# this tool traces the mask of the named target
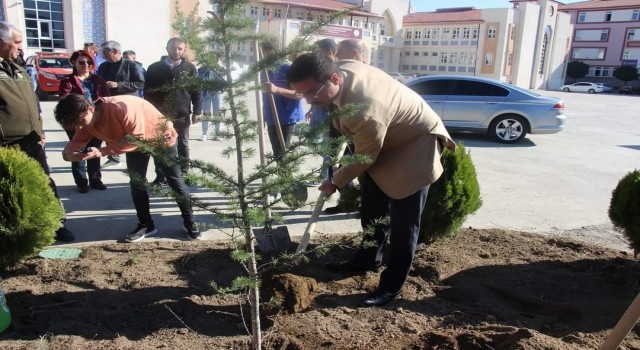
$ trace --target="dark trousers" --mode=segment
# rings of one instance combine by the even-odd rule
[[[75,184],[79,187],[85,187],[89,184],[92,184],[97,182],[101,182],[100,158],[93,158],[86,161],[72,162],[71,166],[72,174],[73,175]],[[94,147],[99,148],[103,141],[94,137],[89,141],[85,147]],[[72,140],[75,133],[75,129],[71,130],[65,130],[70,140]]]
[[[268,126],[268,134],[272,148],[274,157],[278,160],[282,158],[284,151],[281,146],[275,124],[271,126]],[[293,133],[295,132],[296,124],[291,124],[289,125],[281,125],[282,132],[285,144],[285,148],[289,146]]]
[[[132,198],[139,222],[143,224],[148,224],[153,222],[150,212],[150,202],[145,180],[148,166],[151,154],[137,151],[126,153],[127,167],[130,178],[130,185]],[[176,163],[170,164],[166,164],[163,160],[154,158],[155,163],[162,171],[170,187],[175,193],[177,197],[176,201],[180,209],[184,222],[192,222],[192,208],[190,200],[190,192],[182,177],[180,166]],[[175,145],[170,148],[170,155],[177,156],[177,149]]]
[[[187,172],[189,168],[189,164],[188,162],[190,158],[189,140],[190,134],[189,130],[190,124],[186,122],[178,120],[173,122],[173,126],[177,133],[177,140],[176,144],[177,148],[177,153],[181,159],[180,162],[180,168],[183,173]],[[161,167],[156,163],[156,174],[159,179],[165,179],[163,172]]]
[[[30,135],[19,141],[5,146],[17,146],[23,152],[38,162],[45,173],[49,179],[49,184],[55,196],[59,199],[59,196],[57,191],[57,187],[53,179],[51,178],[47,161],[45,150],[42,144],[36,139],[35,135]],[[60,205],[65,208],[60,200]]]
[[[361,224],[364,229],[373,225],[374,230],[372,236],[365,236],[363,240],[372,241],[378,246],[360,249],[354,258],[354,262],[361,265],[370,266],[374,265],[379,266],[382,262],[384,249],[388,238],[390,239],[390,257],[386,268],[381,274],[378,290],[393,293],[399,293],[408,275],[414,255],[418,238],[422,213],[426,202],[429,186],[424,187],[408,197],[401,199],[392,199],[383,193],[366,171],[362,178]],[[375,220],[387,219],[387,223],[378,223],[374,225]]]

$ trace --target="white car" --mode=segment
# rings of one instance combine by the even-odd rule
[[[406,76],[400,73],[396,72],[387,72],[387,74],[398,81],[403,83],[408,80],[410,79],[406,77]]]
[[[599,84],[588,82],[578,82],[573,84],[560,86],[560,90],[566,92],[585,92],[593,94],[600,93],[605,91],[603,84]]]

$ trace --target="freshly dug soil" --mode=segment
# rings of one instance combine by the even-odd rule
[[[277,297],[282,300],[282,309],[265,309],[264,349],[463,349],[597,349],[638,292],[640,268],[631,254],[559,238],[499,230],[477,230],[468,228],[461,231],[455,238],[434,244],[417,253],[410,276],[399,298],[382,308],[364,308],[357,305],[362,296],[376,287],[380,273],[371,272],[349,276],[332,274],[322,268],[326,262],[350,257],[352,250],[334,247],[322,258],[311,254],[309,262],[292,268],[273,270],[268,275],[287,274],[275,279]],[[229,286],[234,278],[245,275],[244,269],[230,258],[232,243],[156,241],[136,244],[98,244],[85,246],[81,259],[66,260],[31,259],[4,274],[3,286],[14,319],[11,327],[0,336],[0,349],[248,349],[250,338],[244,324],[250,325],[246,296],[240,293],[217,295],[209,283],[213,281],[220,287]],[[635,328],[625,339],[622,349],[640,349],[640,339]]]

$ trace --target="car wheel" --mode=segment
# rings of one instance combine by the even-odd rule
[[[564,90],[562,91],[566,92],[570,92],[570,89],[567,87],[566,87],[562,89]]]
[[[511,144],[516,143],[523,139],[526,134],[526,122],[524,118],[514,115],[498,116],[490,125],[490,134],[497,142]]]
[[[37,95],[39,100],[42,101],[47,101],[49,96],[47,92],[42,91],[39,87],[37,87],[36,92]]]
[[[594,89],[590,89],[589,88],[588,93],[593,94],[595,94],[595,90]]]

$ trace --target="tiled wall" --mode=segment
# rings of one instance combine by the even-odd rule
[[[93,42],[99,45],[106,40],[105,13],[105,0],[83,0],[83,22],[85,42]]]

